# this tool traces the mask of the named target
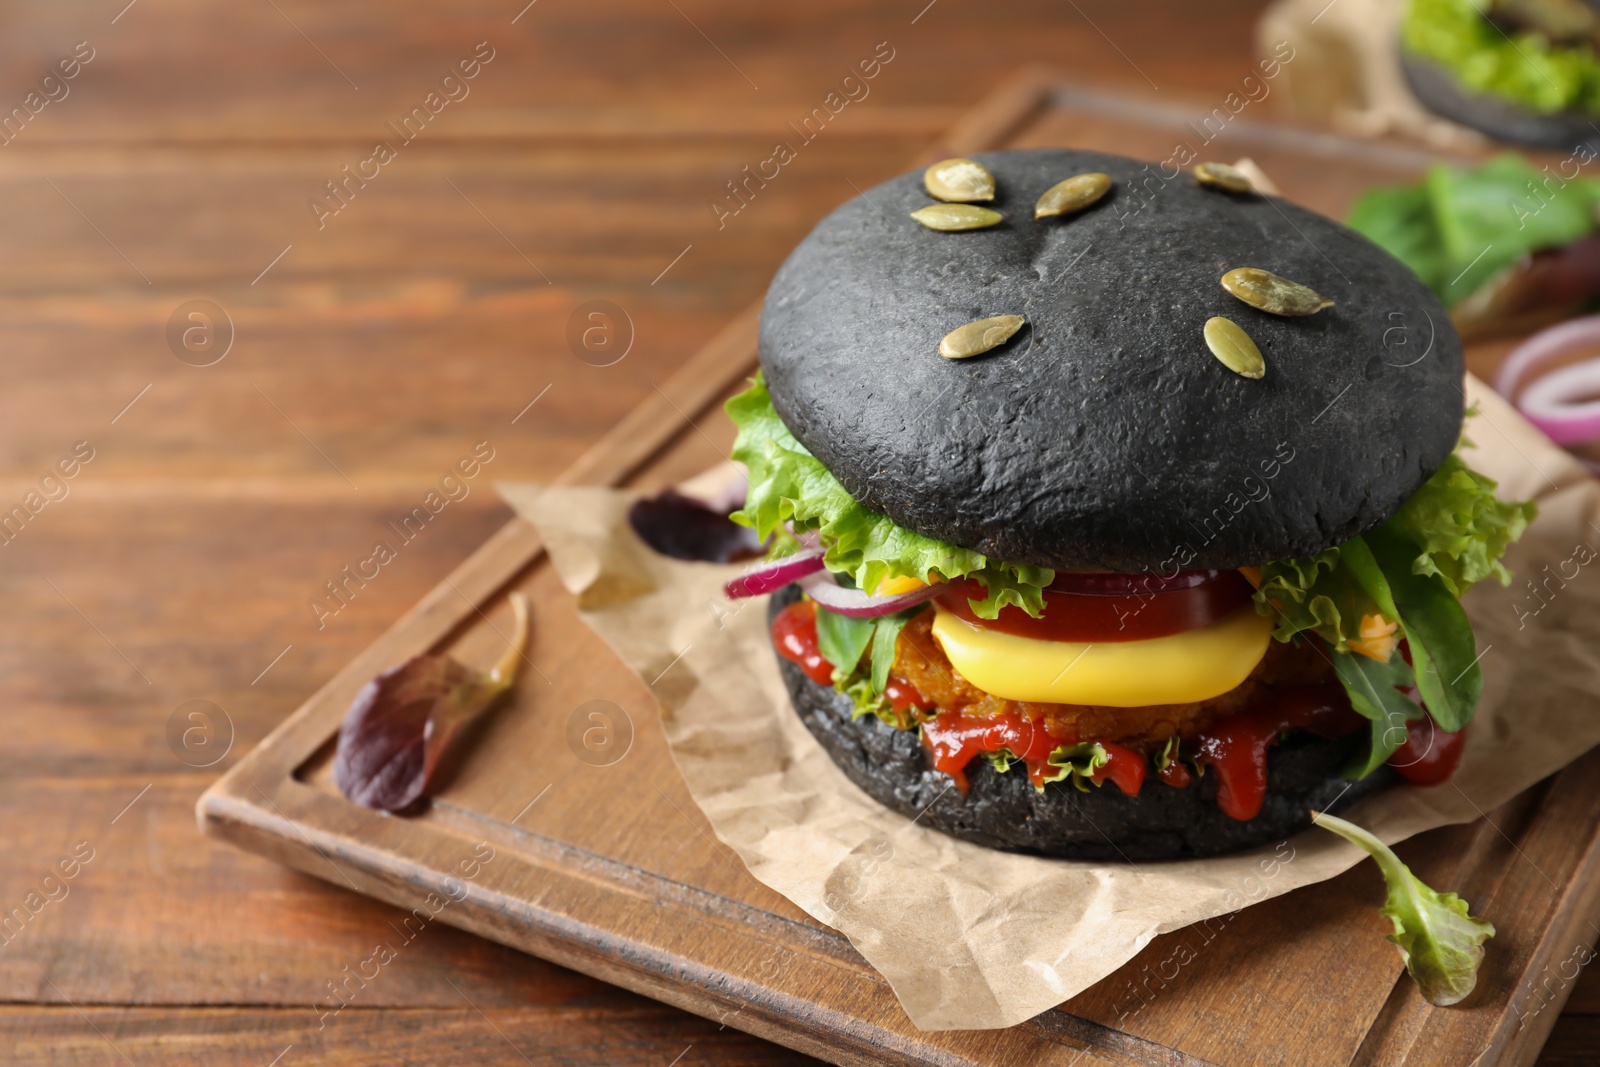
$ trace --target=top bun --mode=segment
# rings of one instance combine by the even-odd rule
[[[1307,555],[1360,534],[1391,516],[1456,447],[1463,414],[1461,345],[1440,302],[1408,269],[1362,235],[1278,198],[1202,188],[1191,175],[1110,155],[1074,150],[1017,150],[975,156],[995,174],[1002,222],[991,229],[951,233],[928,230],[907,216],[932,203],[918,170],[850,199],[820,223],[783,264],[769,290],[760,324],[760,362],[778,416],[855,499],[902,526],[1009,563],[1132,572],[1249,565]],[[1257,267],[1311,287],[1336,305],[1306,317],[1278,317],[1245,304],[1219,285],[1225,271]],[[970,321],[1005,314],[1025,315],[1026,326],[994,351],[960,361],[940,357],[940,339]],[[1080,214],[1034,220],[1035,200],[1063,178],[1100,171],[1114,179],[1110,194]],[[1245,379],[1212,356],[1202,330],[1212,316],[1225,316],[1245,330],[1265,357],[1265,376]]]

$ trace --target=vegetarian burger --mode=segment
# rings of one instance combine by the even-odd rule
[[[1537,146],[1588,152],[1600,111],[1600,4],[1592,0],[1408,0],[1402,22],[1400,57],[1403,74],[1419,100],[1434,113],[1497,138]]]
[[[1476,580],[1508,577],[1497,558],[1531,518],[1532,506],[1504,504],[1456,452],[1463,422],[1462,349],[1437,298],[1399,262],[1350,229],[1254,189],[1237,170],[1207,164],[1185,174],[1093,152],[1030,149],[947,161],[885,183],[836,209],[791,255],[771,284],[760,326],[761,376],[727,406],[740,431],[733,455],[749,468],[748,501],[734,517],[770,542],[769,558],[728,585],[734,597],[770,593],[774,649],[797,713],[836,762],[869,796],[924,825],[991,846],[1073,858],[1138,860],[1210,854],[1278,839],[1309,824],[1309,817],[1402,777],[1429,785],[1453,771],[1482,684],[1472,632],[1457,597]]]

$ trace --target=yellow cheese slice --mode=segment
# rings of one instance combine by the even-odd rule
[[[940,608],[931,630],[957,672],[975,687],[1001,698],[1018,701],[1124,707],[1195,702],[1216,697],[1242,684],[1266,653],[1274,621],[1248,605],[1211,625],[1163,637],[1136,641],[1089,643],[1039,640],[978,627]]]
[[[873,594],[879,596],[898,595],[926,587],[926,582],[911,576],[902,576],[894,578],[887,578],[880,581]]]

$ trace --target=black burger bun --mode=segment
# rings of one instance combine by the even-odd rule
[[[1216,802],[1217,775],[1200,775],[1186,788],[1174,788],[1149,775],[1136,798],[1130,798],[1109,781],[1084,793],[1067,781],[1047,784],[1042,794],[1034,788],[1020,763],[1002,774],[980,756],[966,767],[970,790],[963,795],[946,775],[933,769],[917,731],[898,730],[870,716],[854,719],[852,698],[809,679],[798,666],[780,656],[778,662],[793,704],[804,724],[846,776],[877,802],[925,826],[991,848],[1087,861],[1138,862],[1215,855],[1283,840],[1311,825],[1310,811],[1337,811],[1395,781],[1395,773],[1385,766],[1359,781],[1344,780],[1339,773],[1360,747],[1364,734],[1330,741],[1305,734],[1292,734],[1268,751],[1268,791],[1260,815],[1240,822],[1224,814]],[[791,586],[771,598],[771,617],[800,596]]]
[[[908,216],[933,203],[917,170],[850,199],[820,223],[783,264],[769,290],[760,324],[760,363],[778,415],[855,499],[902,526],[1012,564],[1136,572],[1185,567],[1236,567],[1311,554],[1382,523],[1440,465],[1456,445],[1463,412],[1461,345],[1440,302],[1408,269],[1362,235],[1280,198],[1202,188],[1188,171],[1084,150],[999,151],[975,157],[995,174],[1001,223],[990,229],[951,233],[926,229]],[[1246,305],[1220,286],[1221,275],[1238,266],[1264,269],[1312,288],[1337,305],[1305,317],[1279,317]],[[939,355],[940,338],[968,322],[1007,313],[1026,316],[1027,324],[1005,344],[980,356],[955,361]],[[1212,316],[1225,316],[1248,332],[1266,360],[1263,378],[1243,378],[1211,355],[1202,330]],[[1111,192],[1079,215],[1034,220],[1034,203],[1051,185],[1087,171],[1111,176]]]
[[[1439,116],[1500,140],[1536,147],[1571,150],[1574,146],[1600,138],[1595,127],[1598,116],[1576,111],[1540,113],[1499,97],[1471,90],[1444,66],[1408,53],[1401,49],[1401,62],[1403,73],[1412,91],[1425,108]]]

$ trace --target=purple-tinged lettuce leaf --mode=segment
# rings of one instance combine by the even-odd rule
[[[764,553],[763,541],[749,527],[732,522],[724,511],[669,488],[654,496],[640,498],[630,506],[628,514],[629,523],[642,540],[657,552],[675,559],[704,562],[727,563],[756,558]]]
[[[510,648],[488,673],[475,670],[446,655],[421,654],[383,672],[363,687],[350,706],[340,727],[333,767],[334,781],[347,798],[368,808],[393,812],[407,811],[429,795],[441,760],[454,736],[513,685],[529,632],[527,599],[515,592],[510,599],[517,621]]]

